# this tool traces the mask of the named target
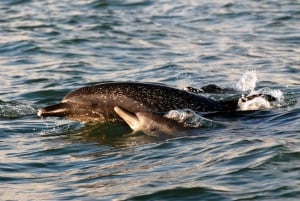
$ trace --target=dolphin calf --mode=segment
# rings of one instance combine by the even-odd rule
[[[162,134],[175,135],[179,135],[180,131],[181,132],[188,129],[184,126],[184,123],[171,119],[164,117],[164,114],[160,113],[150,112],[145,111],[141,112],[132,113],[118,106],[114,106],[114,110],[129,126],[134,132],[141,131],[145,133],[146,134],[153,136],[159,136]]]
[[[111,121],[124,122],[124,119],[117,114],[115,107],[117,106],[131,113],[144,112],[150,112],[154,113],[159,112],[164,113],[171,110],[182,109],[190,109],[194,111],[201,112],[230,111],[235,111],[237,107],[239,99],[217,101],[197,94],[190,93],[186,91],[160,84],[131,82],[108,82],[90,86],[83,87],[75,90],[66,95],[60,103],[42,108],[39,109],[38,116],[43,117],[52,116],[69,118],[70,119],[83,122],[102,122]]]
[[[196,129],[203,127],[207,127],[211,128],[216,127],[225,126],[225,124],[221,122],[214,121],[203,117],[190,110],[172,110],[166,113],[150,112],[144,111],[140,112],[132,113],[118,106],[114,106],[114,110],[128,125],[134,132],[141,131],[148,135],[155,136],[160,136],[166,134],[170,136],[181,136],[186,135],[188,131]]]

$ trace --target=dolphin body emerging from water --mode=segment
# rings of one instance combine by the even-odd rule
[[[170,136],[183,136],[187,135],[187,131],[191,131],[196,129],[196,130],[202,127],[207,127],[211,128],[216,127],[225,126],[225,124],[221,122],[214,121],[203,117],[199,115],[195,112],[191,110],[172,110],[166,113],[152,112],[145,112],[147,111],[132,113],[118,106],[114,106],[114,110],[128,125],[131,129],[135,132],[141,131],[148,135],[161,137],[166,134]]]
[[[68,119],[84,122],[124,122],[124,119],[117,113],[115,108],[116,106],[130,113],[135,114],[139,112],[158,113],[165,113],[171,110],[184,109],[190,109],[197,112],[235,111],[237,107],[239,99],[217,101],[209,98],[182,90],[159,84],[147,83],[125,82],[109,82],[90,86],[82,87],[67,94],[60,103],[42,108],[39,109],[38,116],[43,117],[52,116],[70,118]]]

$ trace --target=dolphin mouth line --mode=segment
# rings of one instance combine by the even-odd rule
[[[42,109],[39,109],[37,114],[40,118],[41,117],[48,115],[48,117],[50,112],[48,112],[45,108],[40,108]],[[64,109],[58,109],[54,111],[51,111],[51,112],[53,115],[56,114],[64,113],[67,111]]]
[[[40,117],[51,116],[62,117],[66,116],[67,112],[70,107],[70,105],[66,103],[61,103],[53,105],[47,107],[41,108],[38,110],[37,115]]]

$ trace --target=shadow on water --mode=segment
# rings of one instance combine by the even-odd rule
[[[127,147],[137,145],[145,144],[160,141],[157,138],[145,135],[145,134],[139,132],[137,133],[133,133],[129,127],[125,125],[117,123],[108,123],[104,124],[90,125],[86,125],[81,129],[76,131],[76,134],[72,137],[78,136],[78,139],[82,141],[89,142],[96,142],[102,145],[104,145],[116,147]]]

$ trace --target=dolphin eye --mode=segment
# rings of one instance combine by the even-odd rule
[[[158,127],[154,127],[150,129],[151,132],[155,132],[159,130]]]
[[[159,135],[159,128],[157,127],[152,127],[149,131],[150,134],[156,136],[158,133]]]
[[[243,102],[247,102],[249,100],[246,98],[241,98],[242,103]]]

